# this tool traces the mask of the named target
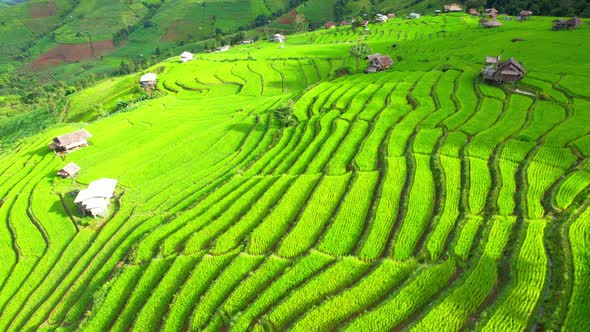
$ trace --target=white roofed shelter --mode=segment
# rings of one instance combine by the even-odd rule
[[[140,79],[140,83],[142,87],[146,88],[147,87],[152,87],[156,86],[157,82],[157,75],[153,73],[147,73],[143,75],[142,75]]]
[[[118,181],[114,179],[103,178],[92,182],[89,184],[88,188],[80,190],[74,201],[74,203],[78,204],[84,214],[87,215],[105,217],[108,213],[108,208],[110,204],[110,199],[114,197],[114,192]]]
[[[184,51],[180,56],[180,62],[183,63],[190,61],[192,61],[194,58],[194,54],[187,51]]]

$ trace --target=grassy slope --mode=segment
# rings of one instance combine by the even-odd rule
[[[564,323],[581,330],[590,324],[582,309],[590,280],[577,270],[588,263],[587,214],[575,214],[580,202],[587,198],[589,148],[587,128],[590,69],[583,54],[574,50],[588,48],[590,28],[569,32],[550,32],[550,18],[537,18],[528,22],[508,22],[498,30],[479,29],[476,19],[455,15],[412,21],[397,19],[383,25],[371,25],[369,36],[347,28],[291,36],[284,48],[264,42],[216,54],[199,55],[195,61],[180,65],[175,58],[162,63],[158,87],[167,95],[138,104],[134,110],[87,123],[73,122],[37,134],[0,158],[0,219],[0,255],[6,267],[0,272],[0,330],[51,328],[101,330],[106,328],[152,330],[160,327],[217,330],[225,324],[236,330],[272,328],[378,330],[407,326],[420,330],[440,328],[441,319],[450,331],[464,327],[521,331],[538,322],[538,312],[548,286],[553,295],[545,305],[542,325],[556,330]],[[113,216],[83,228],[69,193],[102,176],[120,179]],[[477,76],[485,55],[515,56],[529,71],[521,88],[548,95],[548,100],[519,96],[498,87],[483,87]],[[397,63],[390,71],[372,75],[356,74],[333,79],[335,69],[355,64],[348,56],[349,44],[362,37],[376,51],[393,55]],[[111,96],[134,86],[139,74],[109,80],[71,96],[70,120],[97,118],[87,105],[110,101]],[[45,145],[54,136],[83,126],[94,135],[91,146],[61,158],[54,157]],[[270,112],[288,98],[295,98],[299,125],[280,131]],[[53,173],[70,160],[83,169],[76,181],[57,179]]]

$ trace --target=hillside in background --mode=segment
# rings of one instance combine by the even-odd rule
[[[497,29],[482,29],[476,17],[453,14],[414,20],[396,19],[364,30],[347,27],[291,35],[283,45],[260,41],[221,53],[197,54],[196,60],[182,64],[175,56],[137,73],[105,79],[88,88],[69,92],[61,124],[52,125],[0,152],[0,282],[0,330],[133,331],[284,331],[390,331],[460,331],[589,330],[590,260],[590,68],[585,51],[590,48],[590,29],[586,23],[575,31],[551,31],[553,18],[536,17],[526,22],[506,21]],[[84,217],[73,202],[77,192],[92,181],[107,177],[120,181],[107,218]],[[486,85],[479,76],[486,56],[516,57],[526,68],[526,77],[518,84]],[[351,57],[350,48],[364,42],[375,52],[390,55],[396,62],[390,70],[373,74],[362,74],[366,64]],[[89,146],[61,157],[47,148],[52,137],[83,128],[93,134]],[[157,87],[149,94],[139,88],[138,78],[148,71],[158,73]],[[55,173],[70,161],[82,167],[76,179],[59,179]]]

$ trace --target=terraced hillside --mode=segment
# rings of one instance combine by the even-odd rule
[[[379,331],[383,330],[450,331],[465,329],[508,331],[535,328],[571,331],[589,330],[590,254],[589,163],[590,71],[583,51],[590,49],[590,29],[551,33],[549,18],[507,23],[496,31],[480,29],[475,18],[445,16],[371,26],[368,36],[349,29],[316,32],[292,36],[284,47],[266,43],[240,47],[180,65],[175,58],[158,65],[161,98],[141,102],[134,110],[105,117],[90,123],[74,122],[36,135],[0,157],[0,261],[0,330],[175,331],[187,329],[212,331],[315,330]],[[120,180],[111,216],[103,220],[84,219],[74,206],[72,192],[103,176]],[[516,94],[514,88],[483,85],[478,75],[485,55],[515,56],[529,71],[517,88],[527,94]],[[361,37],[376,51],[392,54],[397,63],[389,71],[370,75],[354,74],[334,78],[333,72],[344,66],[354,66],[347,49]],[[53,136],[83,127],[93,134],[90,146],[59,159],[46,146]],[[123,92],[139,75],[110,80],[73,96],[70,119],[92,119],[95,115],[80,112],[98,90]],[[298,124],[283,129],[271,112],[288,100],[294,100]],[[58,179],[54,173],[71,160],[83,168],[76,180]]]

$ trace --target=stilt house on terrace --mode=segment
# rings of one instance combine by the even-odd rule
[[[73,177],[78,174],[81,168],[79,166],[72,162],[71,162],[57,172],[57,176],[58,175],[63,178]]]
[[[190,61],[191,61],[195,58],[194,57],[193,53],[192,53],[185,51],[180,55],[180,62],[183,63]]]
[[[553,23],[553,30],[570,30],[577,29],[582,23],[581,19],[577,17],[574,17],[569,20],[560,19],[558,20],[554,20]]]
[[[493,57],[488,56],[486,59],[484,68],[482,71],[482,76],[485,81],[491,83],[498,83],[498,84],[515,82],[521,79],[525,76],[526,72],[525,68],[517,61],[513,58],[510,58],[506,61],[500,62],[501,56]]]
[[[93,136],[86,130],[82,129],[74,132],[55,137],[50,145],[50,149],[57,152],[68,153],[76,150],[80,148],[88,145],[88,138]]]
[[[518,18],[520,21],[524,21],[528,20],[531,15],[532,17],[532,11],[527,10],[523,10],[519,13]]]
[[[91,182],[87,188],[79,191],[74,201],[80,208],[83,213],[88,216],[99,217],[103,217],[107,216],[111,198],[114,198],[114,193],[117,183],[116,179],[104,178]]]
[[[285,36],[282,35],[277,33],[269,37],[269,41],[271,42],[280,43],[284,43],[286,40]]]
[[[463,10],[461,6],[455,3],[452,4],[446,5],[443,6],[444,13],[445,12],[462,12],[462,10]]]
[[[142,75],[140,79],[140,84],[142,88],[152,88],[156,86],[157,84],[157,75],[153,73],[147,73],[143,75]]]
[[[369,64],[367,70],[366,68],[366,73],[373,73],[386,70],[390,68],[393,64],[393,61],[389,55],[381,55],[378,53],[370,55],[366,58],[369,60]]]

